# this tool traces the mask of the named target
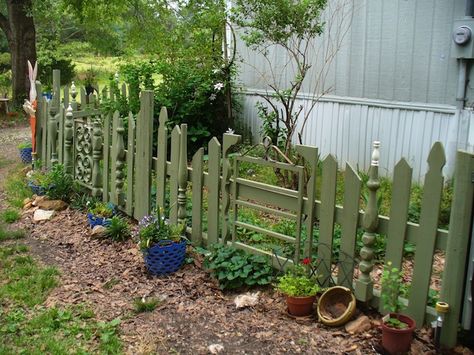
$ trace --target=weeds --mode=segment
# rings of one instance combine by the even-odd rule
[[[4,223],[8,223],[10,224],[15,222],[19,220],[21,216],[19,212],[17,210],[13,209],[7,209],[1,213],[1,219]]]
[[[25,231],[21,230],[16,230],[10,231],[6,229],[5,228],[5,227],[0,224],[0,241],[10,240],[14,240],[21,239],[25,237]]]
[[[157,306],[161,304],[160,300],[156,298],[151,298],[147,299],[143,298],[136,298],[133,303],[135,313],[137,313],[152,312]]]

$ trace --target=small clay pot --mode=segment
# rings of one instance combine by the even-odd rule
[[[407,324],[407,328],[403,329],[399,329],[390,327],[383,323],[381,324],[382,332],[382,346],[388,353],[393,354],[405,353],[409,351],[413,337],[413,333],[416,326],[415,321],[411,318],[405,315],[394,313],[390,313],[390,318],[395,318]]]
[[[291,315],[300,317],[312,315],[313,311],[313,306],[316,296],[315,296],[298,297],[286,296],[287,305],[288,307],[288,311]]]

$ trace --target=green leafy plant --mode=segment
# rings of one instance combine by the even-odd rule
[[[118,216],[114,216],[110,219],[110,223],[107,225],[105,235],[115,241],[123,241],[129,238],[131,234],[129,225],[125,219]]]
[[[218,281],[221,289],[237,289],[246,286],[266,285],[272,282],[273,276],[273,269],[266,257],[249,254],[242,250],[233,247],[221,245],[215,245],[210,254],[205,258],[204,265]]]
[[[381,281],[382,283],[382,291],[381,295],[382,303],[384,308],[391,313],[397,313],[405,306],[399,301],[399,296],[401,293],[401,287],[403,279],[402,276],[402,272],[397,268],[392,268],[392,264],[389,260],[383,272]],[[401,329],[407,328],[409,326],[407,324],[394,317],[389,317],[384,323],[389,326],[394,328]]]
[[[3,221],[3,222],[11,224],[19,220],[20,218],[20,214],[17,210],[13,209],[7,209],[1,213],[1,217]]]
[[[185,226],[178,224],[170,224],[166,221],[162,211],[158,209],[155,215],[150,215],[143,217],[139,224],[138,238],[139,242],[138,242],[140,249],[144,250],[149,248],[160,241],[165,240],[170,240],[174,242],[180,242],[184,234]]]
[[[73,179],[71,175],[67,174],[62,164],[55,164],[47,174],[47,179],[49,183],[48,189],[46,194],[50,199],[57,200],[61,200],[69,202],[71,196],[73,192],[73,187],[74,183]]]
[[[31,148],[32,146],[31,142],[23,142],[19,144],[18,145],[18,149],[23,150],[21,149]]]
[[[312,277],[308,276],[309,271],[304,264],[309,264],[309,259],[304,259],[302,263],[295,265],[291,268],[288,271],[285,275],[279,278],[276,287],[279,291],[288,296],[295,297],[303,297],[314,296],[321,290],[316,277]]]
[[[91,205],[89,209],[89,213],[93,214],[95,216],[105,218],[109,218],[113,216],[114,212],[113,206],[107,203],[101,202],[95,202],[95,203]]]

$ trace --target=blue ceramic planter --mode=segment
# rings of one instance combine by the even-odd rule
[[[179,242],[175,242],[168,240],[163,240],[143,252],[145,264],[149,272],[154,275],[166,275],[175,272],[180,268],[184,261],[186,252],[186,239]]]

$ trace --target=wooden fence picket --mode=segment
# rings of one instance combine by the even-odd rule
[[[157,152],[156,175],[156,203],[157,207],[165,208],[166,204],[166,193],[167,171],[167,163],[168,141],[168,136],[167,121],[168,119],[167,110],[164,106],[160,111],[159,120],[159,124],[157,136]]]
[[[220,188],[220,174],[221,152],[221,145],[215,136],[213,137],[209,143],[208,148],[209,153],[208,164],[208,182],[207,186],[208,190],[208,231],[207,229],[208,238],[207,242],[209,246],[218,242],[220,233],[219,224],[219,218],[220,214],[219,210]]]
[[[134,189],[135,155],[135,148],[136,144],[135,137],[135,133],[136,127],[135,120],[132,113],[129,113],[128,122],[128,146],[126,160],[127,158],[127,181],[126,204],[126,212],[129,216],[133,216],[134,206]]]
[[[196,246],[201,246],[202,242],[202,237],[203,195],[203,166],[204,148],[200,148],[194,155],[192,161],[192,226],[191,239],[192,243]]]
[[[169,208],[169,217],[170,223],[175,224],[178,222],[178,181],[179,167],[181,130],[180,130],[179,126],[175,126],[172,132],[171,137],[171,153],[170,176],[170,190],[169,199],[170,203]]]
[[[110,183],[109,185],[110,177],[110,136],[111,112],[105,115],[103,127],[103,172],[102,176],[103,180],[102,184],[103,190],[103,197],[102,195],[103,202],[108,202],[110,198],[109,194],[110,188]]]

